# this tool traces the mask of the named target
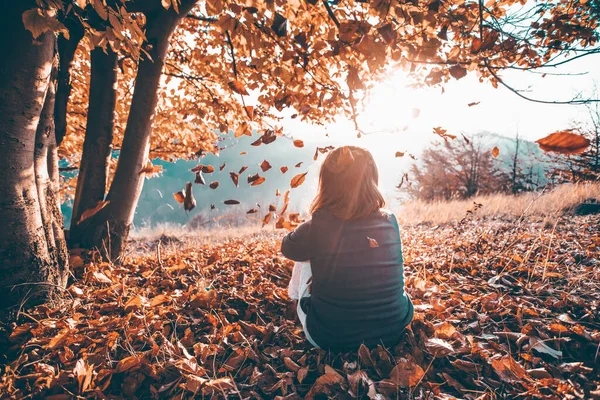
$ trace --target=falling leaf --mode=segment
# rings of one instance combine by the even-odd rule
[[[148,176],[152,177],[159,174],[163,171],[163,166],[161,165],[154,165],[150,162],[148,162],[148,163],[145,167],[140,170],[139,174],[145,174]]]
[[[196,201],[194,198],[192,190],[192,183],[187,181],[186,185],[184,202],[183,203],[185,212],[186,211],[191,211],[196,205]]]
[[[296,188],[301,185],[304,181],[307,174],[307,172],[303,173],[300,173],[293,177],[290,184],[292,188]]]
[[[536,141],[542,150],[548,152],[553,152],[563,154],[579,154],[585,151],[590,146],[590,140],[578,134],[567,131],[558,131]]]
[[[263,226],[267,225],[269,223],[272,216],[272,212],[268,212],[264,217],[262,222]]]
[[[494,147],[492,150],[492,154],[494,158],[497,158],[499,156],[500,152],[499,148],[498,147]]]
[[[451,140],[456,139],[456,136],[454,135],[448,134],[446,129],[440,127],[437,127],[433,128],[433,133],[445,139],[448,138],[453,139]]]
[[[195,179],[195,183],[198,184],[205,185],[205,181],[201,172],[197,172],[196,175]]]
[[[224,167],[225,169],[226,163],[223,163],[219,168],[220,171],[223,171]]]
[[[253,208],[249,210],[248,209],[247,214],[253,214],[258,212],[259,211],[255,208]]]
[[[184,191],[180,191],[173,194],[173,195],[175,199],[178,203],[183,204],[185,199],[185,195]]]
[[[218,181],[214,181],[209,184],[209,187],[214,190],[215,189],[217,189],[219,185],[219,182]]]
[[[267,160],[264,160],[260,165],[261,170],[264,172],[265,172],[273,167],[271,165]]]
[[[288,167],[286,166],[282,166],[281,168],[280,166],[280,171],[284,174],[288,171]]]
[[[237,200],[226,200],[225,199],[224,204],[229,205],[236,205],[241,203]]]
[[[399,152],[399,151],[395,153],[395,157],[397,158],[402,157],[406,154],[403,152]]]
[[[247,180],[249,184],[250,184],[253,186],[257,186],[261,184],[265,181],[265,178],[260,176],[257,174],[253,175],[248,176]]]
[[[374,248],[380,247],[379,246],[379,244],[375,239],[368,237],[367,238],[369,242],[369,247]]]
[[[96,214],[110,203],[110,199],[105,201],[98,201],[95,206],[86,210],[82,213],[80,218],[78,224],[82,223],[85,220],[91,217]]]
[[[295,168],[299,168],[303,163],[304,162],[300,162],[296,164],[295,167]]]
[[[472,107],[480,104],[479,100],[478,102],[474,102],[468,103],[468,107]]]
[[[300,148],[304,147],[304,142],[301,140],[298,139],[293,141],[294,146]]]
[[[248,167],[246,166],[242,166],[244,167],[241,167],[238,173],[240,175],[247,170]]]
[[[230,175],[231,179],[235,185],[237,188],[239,184],[239,175],[234,172],[230,172]]]
[[[412,117],[414,118],[418,118],[420,114],[420,112],[421,112],[419,108],[414,108],[412,112]]]

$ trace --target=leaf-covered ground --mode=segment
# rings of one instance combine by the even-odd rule
[[[390,349],[361,347],[357,352],[339,355],[308,347],[285,289],[293,266],[278,253],[278,238],[239,239],[181,251],[159,258],[156,251],[127,261],[121,268],[94,260],[75,259],[75,281],[59,305],[44,305],[20,314],[18,323],[9,324],[1,340],[6,349],[0,391],[5,398],[190,398],[194,397],[259,398],[356,398],[481,399],[504,398],[583,399],[600,398],[600,217],[563,217],[558,223],[531,222],[471,221],[442,227],[420,226],[404,229],[407,287],[418,311],[402,345]]]

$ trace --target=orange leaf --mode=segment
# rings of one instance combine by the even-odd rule
[[[236,205],[241,203],[237,200],[226,200],[225,199],[224,204],[229,205]]]
[[[183,204],[183,203],[185,199],[185,195],[183,191],[180,191],[173,194],[173,195],[175,199],[178,203]]]
[[[408,359],[401,358],[397,365],[393,368],[390,374],[390,380],[395,384],[400,387],[408,388],[417,385],[421,380],[425,374],[424,370],[419,365],[412,361],[406,360]]]
[[[162,165],[154,165],[150,162],[148,162],[148,163],[145,167],[140,170],[139,174],[146,174],[150,176],[151,177],[163,171],[163,169]]]
[[[299,174],[298,174],[292,178],[291,183],[290,183],[292,188],[295,188],[301,185],[304,181],[307,174],[307,172]]]
[[[578,134],[573,133],[567,130],[552,133],[544,138],[537,140],[536,142],[543,151],[550,152],[554,152],[562,154],[579,154],[586,150],[590,144],[590,141],[586,138]]]
[[[492,150],[492,154],[494,158],[497,158],[499,156],[500,152],[499,148],[498,147],[494,147]]]
[[[270,221],[272,214],[272,212],[268,212],[270,213],[266,214],[263,220],[263,226],[268,224]]]
[[[240,81],[236,79],[236,80],[229,82],[229,87],[235,92],[242,95],[248,95],[248,93],[246,89],[244,84]]]
[[[78,224],[91,217],[97,213],[105,207],[110,203],[110,200],[106,201],[100,201],[93,207],[86,210],[82,213],[79,221]]]
[[[141,365],[142,357],[136,355],[132,355],[121,360],[117,363],[116,370],[118,373],[127,371],[138,367]]]
[[[281,172],[284,174],[288,171],[288,167],[287,166],[283,166],[281,167],[280,168]]]
[[[371,248],[375,248],[379,247],[379,243],[374,239],[369,237],[366,238],[369,240],[369,245]]]
[[[246,114],[247,114],[249,119],[252,120],[254,119],[254,107],[252,106],[246,106],[245,108]]]
[[[304,142],[301,140],[298,139],[293,141],[294,146],[300,148],[304,147]]]

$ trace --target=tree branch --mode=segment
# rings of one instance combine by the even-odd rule
[[[230,31],[226,30],[226,34],[228,45],[229,45],[232,59],[232,65],[235,78],[236,79],[238,78],[236,62],[234,51],[234,49],[229,32]]]
[[[196,15],[190,13],[184,18],[188,19],[195,20],[203,22],[213,23],[218,21],[218,18],[216,17]]]
[[[338,29],[340,28],[340,23],[337,19],[327,0],[322,0],[323,3],[326,9],[329,16],[335,24]]]

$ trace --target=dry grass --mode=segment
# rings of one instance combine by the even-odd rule
[[[468,200],[455,200],[444,202],[438,202],[428,203],[420,201],[409,201],[394,211],[402,223],[409,225],[423,223],[442,224],[460,220],[467,216],[469,210],[473,211],[476,202],[483,206],[474,212],[475,217],[492,217],[506,219],[514,219],[522,216],[527,217],[531,216],[552,219],[588,198],[600,198],[600,183],[591,184],[563,185],[549,192],[527,193],[515,196],[502,194],[483,196],[478,196]]]
[[[134,242],[134,246],[129,246],[128,253],[133,256],[143,254],[149,251],[155,251],[159,242],[164,255],[170,255],[175,252],[185,249],[193,248],[208,244],[221,243],[235,239],[246,238],[266,238],[271,237],[274,233],[281,235],[281,230],[275,230],[273,226],[265,227],[261,227],[261,224],[250,224],[242,226],[230,227],[227,226],[206,228],[202,227],[196,228],[191,228],[188,226],[171,223],[163,223],[153,227],[146,227],[132,231],[131,238]]]
[[[394,211],[403,225],[415,225],[421,223],[429,223],[439,225],[459,221],[466,216],[469,210],[474,210],[474,202],[483,205],[472,214],[477,217],[497,218],[511,220],[521,217],[537,217],[541,220],[546,220],[551,227],[557,216],[589,197],[600,198],[600,184],[582,184],[580,185],[564,185],[550,192],[528,193],[516,196],[499,194],[488,196],[480,196],[467,200],[427,203],[419,201],[409,201]],[[274,235],[281,236],[286,233],[271,226],[261,228],[261,223],[240,226],[231,226],[190,228],[189,226],[167,223],[151,227],[134,230],[131,236],[135,244],[129,247],[131,256],[146,252],[156,250],[157,243],[161,242],[161,248],[165,255],[180,250],[208,244],[220,243],[239,238],[268,238]]]

